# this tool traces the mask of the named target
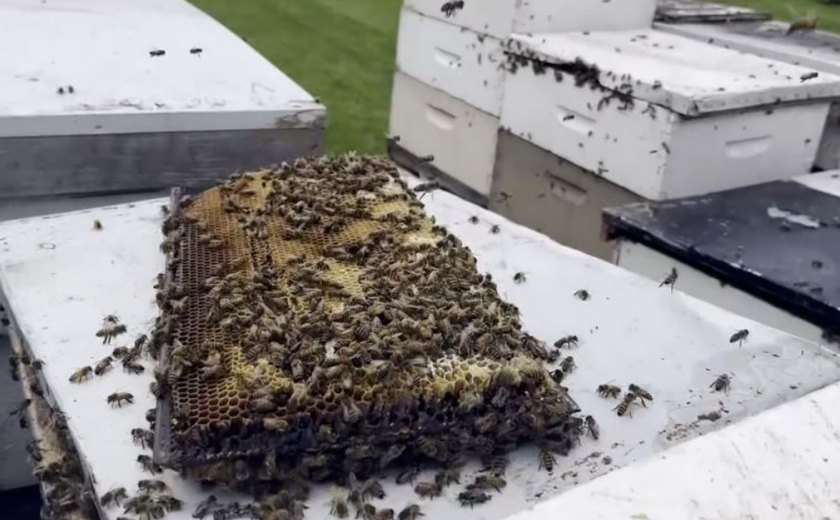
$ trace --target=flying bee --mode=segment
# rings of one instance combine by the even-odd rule
[[[347,490],[339,487],[334,486],[331,490],[331,499],[330,503],[331,505],[330,514],[331,514],[339,518],[345,518],[349,515],[348,498]]]
[[[103,344],[109,344],[112,339],[118,335],[126,332],[126,326],[118,322],[117,318],[113,315],[106,316],[102,326],[95,334],[98,337],[103,337]]]
[[[91,378],[93,373],[93,369],[89,366],[85,366],[72,373],[70,377],[69,376],[69,381],[73,383],[81,383]]]
[[[500,232],[500,226],[495,224],[493,225],[492,225],[490,229],[490,233],[495,234],[499,234]]]
[[[745,341],[746,341],[749,334],[749,329],[742,329],[734,333],[730,338],[730,343],[738,342],[739,346]]]
[[[116,405],[121,408],[123,402],[126,402],[130,404],[133,403],[133,394],[126,392],[114,392],[107,397],[107,403],[111,405]]]
[[[574,359],[572,356],[567,356],[569,357],[564,358],[560,365],[560,369],[564,374],[568,374],[572,372],[576,367]]]
[[[478,489],[472,489],[474,490],[469,490],[459,493],[458,498],[459,503],[465,508],[468,504],[471,508],[475,505],[484,503],[490,500],[491,496]]]
[[[635,384],[630,384],[628,388],[628,392],[633,394],[637,396],[642,405],[646,407],[645,401],[652,401],[653,399],[652,395],[649,392]]]
[[[427,498],[432,499],[440,496],[442,492],[441,486],[434,482],[421,482],[414,486],[415,493],[422,498]]]
[[[576,297],[583,301],[587,301],[591,297],[590,293],[586,290],[582,289],[575,292],[574,295]]]
[[[631,393],[627,393],[624,397],[619,403],[613,410],[617,411],[617,415],[621,417],[625,415],[632,416],[631,406],[638,397],[636,394]]]
[[[554,455],[550,451],[543,449],[539,455],[539,464],[538,469],[545,469],[548,473],[552,473],[556,462]]]
[[[154,443],[154,432],[140,428],[135,428],[131,430],[132,439],[134,443],[139,443],[142,448],[151,447]]]
[[[569,335],[559,339],[554,343],[554,347],[559,349],[565,347],[571,348],[573,346],[577,346],[579,340],[576,335]]]
[[[102,230],[103,228],[102,224],[100,220],[96,219],[93,223],[93,230],[98,231]]]
[[[609,384],[600,384],[597,389],[599,395],[604,398],[618,398],[621,392],[621,388],[617,386]]]
[[[518,284],[524,283],[526,281],[526,277],[525,273],[521,272],[516,272],[513,278],[513,281]]]
[[[664,286],[670,286],[670,287],[672,293],[676,282],[678,278],[678,273],[676,268],[672,268],[670,274],[661,282],[659,286],[660,288]]]
[[[598,440],[600,435],[599,427],[595,419],[590,415],[586,415],[585,420],[586,430],[593,439]]]
[[[95,364],[94,374],[98,376],[103,374],[112,367],[112,362],[113,360],[111,356],[107,356]]]
[[[112,504],[116,504],[117,506],[121,506],[121,500],[127,499],[128,497],[125,487],[119,487],[111,490],[107,492],[100,497],[100,503],[102,507],[107,507]]]
[[[159,465],[155,464],[151,457],[145,454],[137,455],[137,462],[142,466],[144,470],[148,471],[153,474],[161,473],[162,471]]]
[[[426,516],[420,512],[420,506],[415,504],[408,504],[398,515],[398,520],[417,520],[421,516]]]
[[[475,215],[473,215],[469,217],[468,221],[472,224],[478,224],[479,222],[479,218]]]
[[[168,487],[166,483],[160,480],[152,479],[144,479],[137,482],[138,490],[149,493],[155,492],[158,493],[162,493],[168,491]]]
[[[710,386],[715,391],[723,391],[727,394],[731,384],[731,377],[727,374],[721,374],[716,378]]]

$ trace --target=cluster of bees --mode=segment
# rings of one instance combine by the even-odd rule
[[[491,276],[477,273],[474,256],[458,240],[423,214],[422,206],[389,160],[351,155],[301,160],[268,171],[236,175],[193,198],[185,197],[173,205],[164,224],[167,271],[156,286],[161,314],[149,342],[160,356],[153,391],[171,413],[165,424],[156,424],[156,437],[172,448],[157,459],[199,480],[219,482],[271,498],[298,480],[342,482],[347,504],[337,499],[332,509],[341,518],[349,503],[361,519],[414,518],[421,515],[418,504],[409,504],[403,511],[376,510],[355,481],[394,466],[416,468],[439,463],[450,473],[413,486],[421,498],[435,498],[445,486],[457,484],[458,461],[468,453],[491,458],[533,440],[542,447],[541,463],[553,466],[554,454],[567,455],[587,428],[565,392],[542,364],[556,358],[542,342],[522,331],[516,307],[500,299]],[[466,507],[484,503],[505,485],[501,471],[482,474],[460,492],[457,499]],[[265,510],[277,510],[270,498],[260,503]],[[299,506],[293,500],[281,508],[288,513]],[[225,508],[216,502],[207,507],[215,514]]]

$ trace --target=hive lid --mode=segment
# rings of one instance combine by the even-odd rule
[[[693,0],[658,0],[657,4],[655,20],[670,23],[709,23],[755,21],[769,20],[773,15],[744,7],[726,5],[718,3]]]
[[[663,106],[683,115],[696,115],[780,103],[840,97],[840,77],[824,73],[803,81],[813,70],[718,47],[659,31],[647,30],[581,33],[514,35],[507,42],[507,52],[552,64],[569,64],[579,60],[598,67],[598,80],[604,87],[629,93],[635,98]]]
[[[630,240],[651,248],[800,317],[834,334],[840,332],[840,287],[836,281],[840,248],[840,173],[836,171],[804,176],[794,181],[779,181],[706,195],[656,203],[638,203],[605,210],[605,223],[609,237]]]
[[[277,128],[308,127],[324,115],[324,109],[310,95],[237,36],[198,9],[183,1],[141,0],[123,3],[106,0],[57,0],[46,3],[17,0],[0,0],[0,48],[21,50],[4,54],[0,67],[0,137]],[[152,56],[151,51],[165,51],[164,55]]]

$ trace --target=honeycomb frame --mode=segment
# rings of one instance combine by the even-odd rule
[[[416,194],[401,180],[395,165],[386,159],[349,155],[298,160],[274,169],[236,175],[190,199],[173,190],[170,215],[164,225],[167,272],[158,299],[161,312],[153,339],[163,342],[159,382],[164,388],[157,403],[155,461],[180,469],[195,478],[232,484],[275,480],[293,474],[315,481],[342,479],[349,474],[366,475],[409,460],[445,462],[465,453],[491,455],[508,451],[523,442],[535,441],[545,448],[565,455],[576,443],[583,430],[576,405],[543,367],[550,354],[544,344],[522,331],[516,307],[500,299],[490,276],[477,273],[475,259],[459,240],[426,216]]]

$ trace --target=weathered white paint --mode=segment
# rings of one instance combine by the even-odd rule
[[[830,195],[836,196],[840,200],[840,171],[836,170],[831,170],[798,177],[794,180],[799,183],[804,185],[814,190],[820,191]]]
[[[22,0],[0,0],[0,49],[5,49],[0,65],[0,137],[54,135],[102,134],[266,128],[305,127],[326,114],[324,108],[299,86],[226,28],[183,0],[51,0],[45,3]],[[150,57],[152,50],[165,50],[165,56]],[[193,47],[202,49],[201,54],[191,54]],[[71,85],[75,93],[66,93]]]
[[[501,40],[438,20],[404,8],[400,18],[396,60],[398,70],[494,116],[499,116],[505,75],[501,66],[505,61]]]
[[[840,418],[835,410],[840,396],[840,385],[835,384],[801,398],[747,419],[740,423],[691,441],[637,464],[622,469],[571,491],[558,498],[539,505],[532,510],[512,516],[509,520],[554,520],[558,518],[605,519],[688,520],[720,519],[805,520],[838,518],[840,511],[837,491],[840,481],[837,463],[840,458]]]
[[[390,117],[390,135],[401,137],[398,144],[419,157],[434,155],[432,164],[450,176],[484,196],[489,196],[495,158],[499,119],[441,91],[412,78],[401,72],[397,72],[394,78]]]
[[[746,292],[728,285],[722,284],[719,280],[681,262],[641,244],[626,240],[620,240],[617,245],[617,265],[655,281],[664,280],[672,268],[676,268],[679,274],[677,290],[753,320],[803,338],[814,343],[825,343],[821,329],[812,324]]]
[[[610,93],[587,85],[577,86],[571,74],[559,82],[551,70],[537,75],[528,64],[506,75],[501,120],[502,128],[648,199],[658,200],[695,195],[791,177],[810,172],[817,152],[831,97],[840,95],[840,78],[824,74],[803,84],[799,78],[807,69],[744,54],[661,32],[649,30],[590,33],[515,35],[509,45],[517,52],[533,51],[545,61],[567,63],[580,59],[599,68],[599,83],[612,88],[624,86],[631,99],[627,104],[615,98],[605,102]],[[781,104],[767,107],[779,98]]]
[[[508,486],[487,505],[465,510],[457,505],[458,486],[447,487],[442,498],[421,503],[427,518],[501,519],[608,472],[662,452],[676,444],[821,388],[840,378],[840,359],[832,352],[666,288],[614,266],[551,242],[545,237],[438,190],[422,199],[429,212],[461,239],[476,254],[479,271],[491,272],[502,296],[520,308],[525,329],[548,343],[568,334],[578,334],[581,345],[571,352],[579,367],[564,383],[585,413],[594,415],[602,427],[600,440],[587,439],[568,457],[560,458],[552,475],[537,471],[537,450],[529,446],[514,452],[507,474]],[[128,327],[128,334],[115,342],[123,345],[151,328],[156,312],[152,282],[165,261],[159,250],[162,199],[0,224],[0,285],[34,354],[45,361],[43,376],[65,414],[85,462],[95,475],[97,494],[119,485],[134,490],[136,480],[147,477],[133,461],[142,450],[131,442],[129,429],[144,425],[143,413],[155,403],[148,391],[151,367],[140,377],[116,370],[78,386],[66,380],[73,370],[95,362],[112,350],[93,336],[105,313],[116,313]],[[616,403],[598,397],[596,386],[608,382],[624,386],[633,381],[651,391],[656,399],[645,408],[634,408],[632,418],[618,418],[612,410]],[[204,494],[196,483],[184,481],[169,470],[162,477],[185,503],[184,511],[170,514],[166,518],[185,519]],[[409,486],[396,486],[390,474],[385,484],[388,497],[375,505],[399,510],[409,502],[420,502]],[[325,519],[329,508],[327,488],[315,487],[306,516]],[[111,410],[104,398],[116,389],[134,393],[134,404]],[[721,372],[733,372],[733,389],[727,394],[711,392],[707,385]],[[741,346],[728,343],[731,333],[744,327],[750,330],[749,340]],[[472,461],[463,472],[462,483],[469,482],[479,467]],[[698,419],[699,415],[717,411],[722,417],[716,422]],[[526,273],[527,283],[515,284],[511,278],[518,271]],[[586,288],[592,297],[583,302],[572,294]],[[104,511],[103,518],[115,518],[121,511],[115,508]],[[99,219],[105,228],[98,232],[91,230],[93,219]],[[501,226],[498,235],[489,231],[493,224]],[[479,217],[478,225],[468,222],[471,215]],[[229,497],[214,489],[221,500]]]
[[[512,33],[616,30],[649,28],[652,24],[656,0],[562,0],[497,0],[465,1],[463,8],[447,17],[442,8],[445,0],[406,0],[405,5],[421,13],[479,32],[489,34],[498,38],[505,38]]]

